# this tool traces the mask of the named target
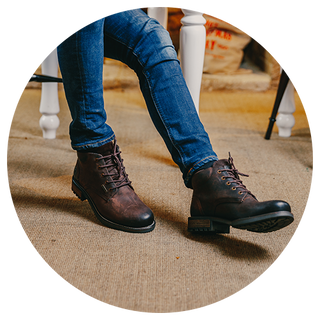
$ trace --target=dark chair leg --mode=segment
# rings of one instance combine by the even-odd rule
[[[289,79],[287,75],[283,69],[280,78],[279,84],[275,101],[272,113],[270,118],[269,119],[269,123],[265,137],[265,139],[269,140],[270,138],[274,123],[276,120],[276,116],[278,112],[279,107],[283,96],[288,83]]]
[[[30,78],[29,82],[58,82],[62,83],[63,82],[61,78],[51,77],[53,76],[42,75],[32,74],[34,75]]]

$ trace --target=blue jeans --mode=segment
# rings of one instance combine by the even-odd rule
[[[183,175],[185,184],[190,187],[190,179],[195,170],[207,163],[218,159],[212,148],[208,135],[200,121],[184,79],[176,53],[168,32],[155,20],[148,17],[142,10],[138,9],[115,14],[94,22],[74,34],[63,42],[58,48],[58,57],[67,100],[73,120],[70,125],[70,135],[72,148],[76,150],[84,150],[102,145],[114,139],[114,133],[111,127],[106,123],[107,117],[104,106],[103,93],[103,65],[104,57],[120,60],[135,71],[139,79],[140,87],[153,123],[163,139],[174,161],[179,167]]]

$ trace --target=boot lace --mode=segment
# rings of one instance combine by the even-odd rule
[[[255,197],[246,187],[240,179],[240,175],[241,176],[249,177],[249,175],[239,172],[236,168],[234,164],[233,159],[231,156],[230,151],[229,154],[228,162],[230,166],[230,169],[220,169],[221,172],[226,172],[229,174],[224,178],[231,178],[232,180],[233,181],[227,181],[231,183],[227,183],[230,184],[232,183],[232,190],[237,190],[235,189],[240,188],[243,190],[239,191],[239,194],[249,194]]]
[[[127,173],[125,172],[125,168],[123,164],[123,160],[120,156],[121,152],[118,147],[117,149],[116,138],[114,141],[114,145],[113,152],[109,155],[103,156],[99,158],[97,158],[97,162],[98,161],[103,159],[105,161],[105,165],[102,165],[98,167],[101,168],[107,168],[108,173],[104,173],[101,175],[111,177],[113,182],[114,182],[114,186],[109,189],[114,189],[119,188],[126,185],[130,185],[131,187],[131,182],[128,177]]]

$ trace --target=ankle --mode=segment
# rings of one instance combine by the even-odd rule
[[[204,164],[198,168],[194,170],[191,176],[186,184],[187,187],[191,189],[193,189],[192,182],[192,180],[195,174],[200,171],[212,167],[213,163],[218,160],[213,160]]]
[[[100,146],[91,148],[87,148],[82,150],[78,150],[78,152],[83,153],[93,153],[100,154],[104,156],[105,155],[109,155],[114,149],[114,144],[112,140],[111,142],[109,142]]]

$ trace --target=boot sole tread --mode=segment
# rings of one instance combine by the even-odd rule
[[[188,222],[188,231],[193,232],[201,232],[224,233],[230,233],[230,226],[234,228],[260,233],[266,233],[276,231],[281,229],[287,226],[293,222],[294,218],[291,212],[285,211],[279,211],[258,216],[247,218],[238,219],[234,221],[227,221],[222,219],[206,216],[193,217],[189,217]]]

